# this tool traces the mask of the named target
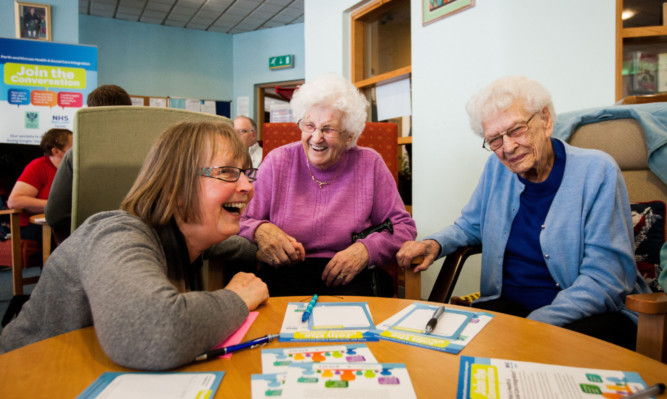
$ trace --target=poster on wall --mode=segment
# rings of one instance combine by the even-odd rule
[[[38,145],[44,132],[52,128],[64,128],[72,130],[74,117],[77,110],[85,106],[87,95],[97,87],[97,47],[91,46],[73,45],[29,40],[0,38],[0,68],[3,78],[0,84],[0,143],[31,144]]]

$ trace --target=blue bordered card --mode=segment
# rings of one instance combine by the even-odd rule
[[[390,318],[377,325],[375,332],[382,339],[413,345],[455,354],[460,352],[493,317],[493,315],[485,312],[476,312],[445,307],[445,312],[441,315],[435,328],[431,334],[427,334],[423,331],[427,323],[439,306],[421,303],[413,303]]]
[[[214,397],[224,376],[224,370],[214,372],[164,372],[160,373],[144,372],[105,372],[77,397],[77,399],[88,399],[100,397],[107,399],[125,399],[143,397],[157,397],[166,399],[173,398],[192,399]]]
[[[302,316],[307,307],[307,303],[297,302],[289,302],[287,308],[280,333],[280,342],[313,342],[356,341],[378,341],[377,337],[373,332],[375,328],[367,303],[363,302],[338,302],[326,303],[320,302],[316,303],[308,320],[302,322]]]

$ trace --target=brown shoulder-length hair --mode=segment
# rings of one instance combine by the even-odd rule
[[[252,166],[248,152],[232,125],[227,122],[185,122],[174,125],[163,132],[151,148],[133,186],[121,203],[121,209],[138,217],[151,226],[166,225],[176,212],[185,222],[198,222],[200,218],[198,183],[201,169],[205,167],[228,165],[208,165],[219,151],[226,151],[235,160],[241,160],[245,169]]]

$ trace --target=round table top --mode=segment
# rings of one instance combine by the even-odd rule
[[[488,325],[457,355],[384,340],[365,343],[380,363],[405,363],[418,398],[456,398],[460,356],[475,356],[563,365],[565,366],[638,372],[648,386],[663,381],[667,374],[667,365],[634,352],[594,338],[543,323],[507,315],[495,313]],[[103,352],[96,338],[93,326],[58,336],[0,355],[0,397],[8,398],[19,397],[76,397],[105,371],[131,371],[113,363]],[[235,352],[230,359],[219,359],[185,366],[174,371],[226,371],[216,398],[228,397],[251,398],[250,375],[262,373],[260,349]],[[307,302],[311,297],[273,297],[258,308],[259,315],[244,337],[248,339],[279,332],[288,302]],[[392,298],[322,296],[318,300],[322,302],[367,302],[375,324],[380,323],[415,301]],[[274,341],[263,348],[331,345],[323,342],[287,343]]]

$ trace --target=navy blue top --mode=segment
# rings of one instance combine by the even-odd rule
[[[550,273],[543,258],[539,239],[542,227],[549,209],[562,180],[565,166],[565,152],[563,144],[559,140],[551,139],[555,155],[554,165],[547,179],[540,183],[534,183],[519,177],[525,188],[520,197],[520,205],[519,210],[513,222],[505,251],[503,271],[502,297],[518,303],[530,310],[536,309],[550,304],[560,290]]]

